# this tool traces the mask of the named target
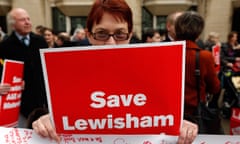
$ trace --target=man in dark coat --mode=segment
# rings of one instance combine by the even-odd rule
[[[9,37],[3,41],[0,45],[0,59],[8,59],[22,61],[24,62],[24,74],[23,78],[25,82],[25,87],[22,93],[21,104],[20,109],[21,115],[26,120],[28,116],[34,109],[38,108],[47,107],[46,94],[44,84],[42,69],[40,58],[39,49],[42,48],[47,48],[48,46],[46,42],[43,37],[37,35],[31,32],[32,26],[29,15],[25,9],[19,8],[14,8],[9,12],[8,17],[8,24],[12,27],[13,31]],[[19,127],[25,127],[25,125],[19,125]],[[0,75],[2,71],[0,67]]]
[[[166,23],[166,28],[167,32],[165,40],[161,41],[164,42],[170,42],[175,40],[176,39],[175,28],[175,23],[176,19],[184,12],[176,12],[172,13],[167,16]]]

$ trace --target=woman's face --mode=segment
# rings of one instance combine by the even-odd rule
[[[52,32],[48,30],[45,30],[44,33],[44,37],[48,44],[49,43],[54,41],[54,36]]]
[[[159,33],[157,32],[155,32],[153,37],[152,38],[153,42],[160,42],[161,41],[161,37]]]
[[[110,45],[123,44],[127,44],[129,43],[132,36],[132,32],[129,32],[128,29],[128,23],[126,22],[117,21],[111,14],[105,13],[102,18],[99,24],[97,24],[95,23],[92,28],[92,31],[88,31],[87,34],[88,39],[91,44],[94,45]],[[106,35],[106,34],[110,34],[111,35],[108,39],[104,40],[99,40],[99,37]],[[113,37],[119,37],[117,38],[113,39],[115,38]],[[118,40],[118,38],[120,39],[122,40]],[[115,34],[115,36],[112,35]]]
[[[232,41],[235,41],[233,42],[237,41],[238,37],[237,33],[236,35],[235,33],[232,38]]]

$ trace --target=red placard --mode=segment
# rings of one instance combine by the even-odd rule
[[[230,134],[233,135],[240,135],[240,108],[232,108],[232,115],[230,121]]]
[[[220,45],[217,44],[213,46],[212,49],[212,53],[214,58],[215,64],[215,69],[218,74],[220,71]]]
[[[0,126],[10,127],[14,127],[17,126],[19,113],[20,105],[21,101],[22,85],[23,71],[23,67],[24,63],[23,62],[5,59],[4,61],[3,68],[2,80],[1,83],[9,83],[11,86],[11,88],[8,94],[0,96]]]
[[[51,49],[41,50],[41,56],[46,84],[50,113],[56,127],[57,133],[76,134],[155,134],[164,133],[176,135],[179,134],[179,129],[181,125],[183,112],[183,107],[185,50],[185,42],[176,42],[152,44],[123,45],[113,46],[99,46],[71,48]]]

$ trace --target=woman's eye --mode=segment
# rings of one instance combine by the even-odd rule
[[[114,33],[116,34],[120,34],[120,35],[125,33],[121,31],[117,31],[117,32]]]
[[[106,31],[98,31],[95,33],[102,34],[108,34],[108,32]]]

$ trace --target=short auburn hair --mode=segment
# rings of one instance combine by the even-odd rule
[[[87,20],[86,26],[88,31],[91,31],[94,23],[99,24],[101,20],[104,13],[108,13],[114,16],[118,21],[127,22],[128,26],[128,31],[131,32],[133,28],[132,12],[130,7],[128,5],[125,0],[95,0],[94,4],[93,4],[89,14]]]
[[[186,11],[177,18],[175,25],[176,36],[177,40],[188,40],[195,41],[199,36],[202,32],[204,28],[205,23],[203,18],[199,13],[192,11]]]

